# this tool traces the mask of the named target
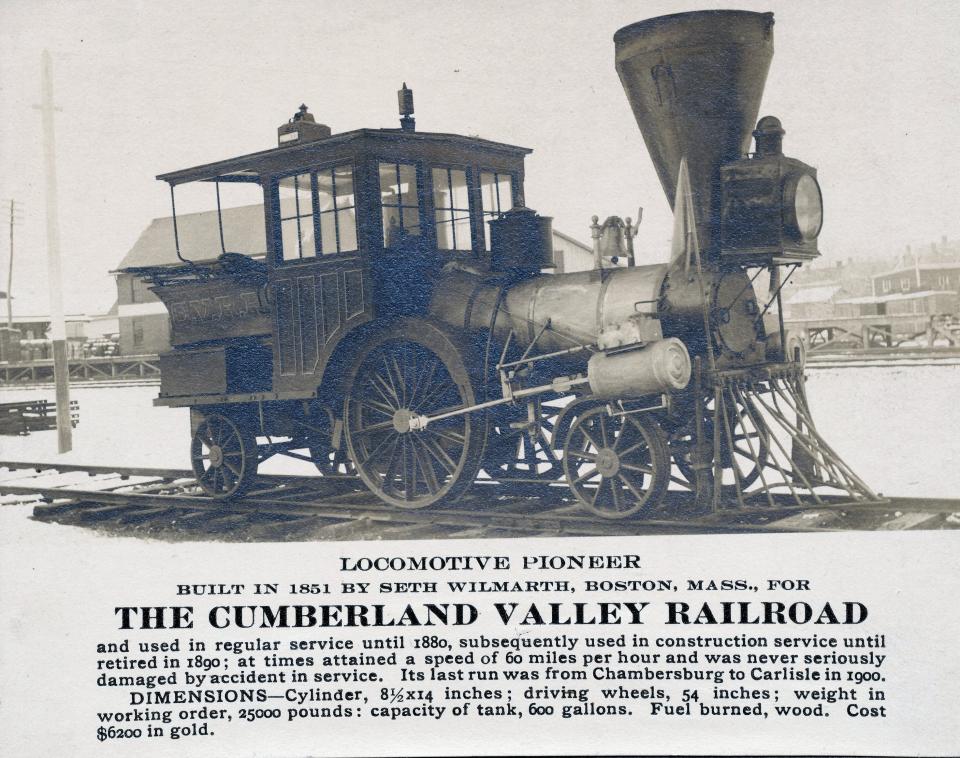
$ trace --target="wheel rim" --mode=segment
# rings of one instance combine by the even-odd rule
[[[256,446],[250,434],[242,429],[236,422],[221,414],[211,414],[203,419],[197,427],[191,446],[191,462],[198,483],[206,493],[216,498],[227,498],[241,494],[249,484],[256,471]]]
[[[627,518],[653,503],[665,489],[667,472],[666,458],[661,449],[662,443],[647,423],[633,415],[610,416],[604,408],[593,408],[575,420],[568,433],[564,451],[564,465],[567,482],[580,502],[590,511],[606,518]]]
[[[477,468],[470,464],[476,453],[474,421],[466,414],[431,422],[425,430],[411,430],[409,421],[413,415],[435,415],[473,404],[473,397],[465,371],[424,345],[411,340],[393,339],[376,346],[363,357],[351,383],[345,410],[347,441],[357,472],[372,491],[387,502],[403,508],[422,508],[437,502],[472,482]]]

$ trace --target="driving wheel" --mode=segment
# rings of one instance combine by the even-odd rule
[[[414,429],[410,421],[416,416],[435,416],[475,404],[474,390],[459,350],[442,332],[427,324],[422,327],[406,324],[380,334],[362,347],[348,379],[344,416],[347,445],[358,474],[370,490],[387,503],[402,508],[422,508],[442,501],[451,502],[462,494],[473,481],[479,468],[484,441],[483,415],[474,412],[432,421],[423,429]]]

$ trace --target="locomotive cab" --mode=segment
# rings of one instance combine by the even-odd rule
[[[258,381],[230,382],[225,371],[228,359],[221,360],[225,374],[220,377],[209,359],[202,375],[188,369],[215,344],[235,339],[237,307],[198,324],[196,308],[177,307],[185,295],[154,271],[154,289],[171,311],[173,354],[164,357],[163,402],[173,405],[197,396],[205,385],[215,396],[237,391],[256,391],[300,397],[314,396],[339,343],[356,329],[372,321],[425,313],[430,301],[433,281],[444,265],[456,260],[483,268],[489,265],[493,222],[510,209],[523,205],[523,158],[532,150],[473,137],[415,131],[412,116],[412,93],[404,86],[399,95],[408,107],[399,129],[362,129],[334,135],[303,107],[279,131],[277,148],[158,176],[175,190],[189,181],[215,183],[218,200],[221,184],[244,182],[262,187],[266,253],[265,278],[257,292],[260,317],[269,308],[269,335],[262,317],[254,332],[270,345],[270,382]],[[206,290],[244,287],[240,281],[207,276],[201,293],[189,293],[192,301],[206,299]],[[226,292],[213,294],[223,304]],[[230,353],[230,345],[212,351]]]

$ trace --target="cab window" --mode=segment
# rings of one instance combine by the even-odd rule
[[[353,170],[350,166],[341,166],[283,178],[278,187],[280,213],[282,260],[289,261],[358,250]]]
[[[299,174],[281,181],[279,189],[282,247],[284,260],[294,260],[306,257],[312,257],[316,254],[313,205],[312,179],[310,174]]]
[[[316,172],[317,176],[320,235],[319,253],[326,254],[337,252],[348,252],[357,250],[357,233],[353,171],[348,165]]]
[[[480,173],[480,186],[486,250],[490,250],[490,235],[489,222],[513,207],[512,179],[509,173],[485,172]]]
[[[435,219],[438,249],[453,251],[471,251],[472,245],[467,172],[463,170],[447,168],[433,168],[432,173]]]
[[[390,163],[380,162],[379,167],[379,174],[384,240],[384,247],[394,247],[408,237],[420,236],[420,222],[416,166],[412,164]]]

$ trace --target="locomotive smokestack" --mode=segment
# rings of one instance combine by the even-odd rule
[[[719,168],[725,162],[739,159],[748,152],[752,128],[755,123],[773,49],[773,14],[722,10],[674,14],[642,21],[620,29],[614,36],[617,70],[668,200],[673,207],[681,159],[687,157],[700,248],[707,253],[719,242],[720,197]]]

